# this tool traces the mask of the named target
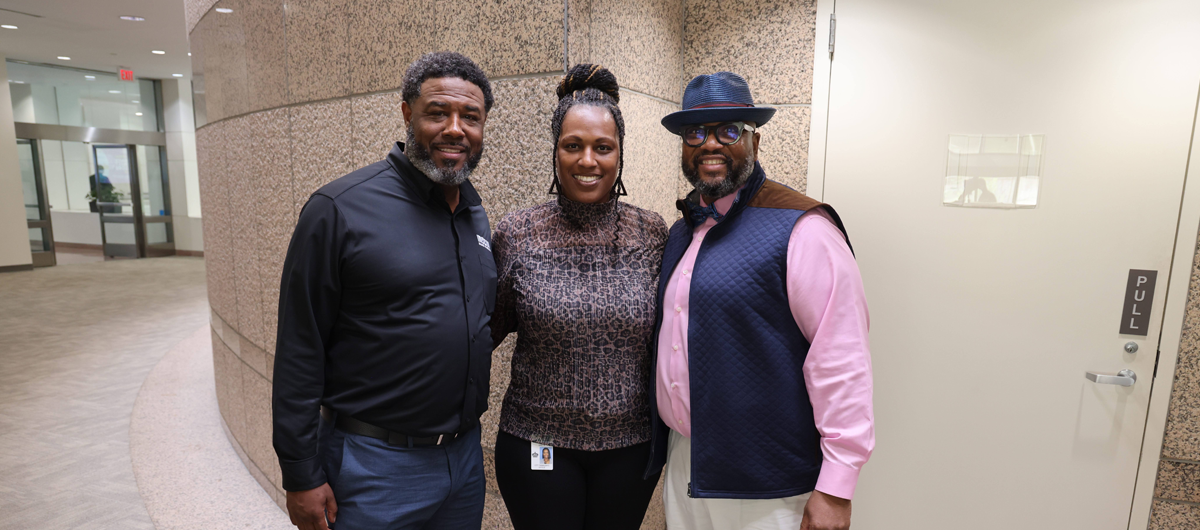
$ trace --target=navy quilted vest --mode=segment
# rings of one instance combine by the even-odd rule
[[[822,462],[822,453],[802,370],[810,344],[797,326],[789,306],[786,287],[787,247],[795,222],[809,209],[824,206],[840,229],[841,223],[833,209],[768,179],[758,165],[727,215],[705,235],[692,274],[689,305],[688,347],[692,433],[692,496],[706,498],[783,498],[814,490]],[[679,201],[685,217],[672,227],[665,251],[658,296],[660,312],[656,333],[661,325],[662,301],[667,283],[693,236],[687,212],[691,201]],[[657,406],[651,405],[655,431],[649,472],[659,470],[666,457],[666,428],[657,417]]]

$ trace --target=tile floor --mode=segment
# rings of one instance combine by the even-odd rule
[[[116,260],[0,274],[0,477],[0,525],[6,528],[101,528],[154,529],[134,478],[129,445],[131,411],[145,378],[170,348],[206,324],[208,317],[203,259],[174,257],[139,260]]]

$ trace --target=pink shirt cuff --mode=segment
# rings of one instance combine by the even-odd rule
[[[825,459],[822,464],[815,489],[829,495],[845,499],[852,499],[857,482],[860,470]]]

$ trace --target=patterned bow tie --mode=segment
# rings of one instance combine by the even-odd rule
[[[689,208],[689,214],[693,222],[693,226],[697,226],[703,224],[710,217],[719,222],[724,216],[724,215],[716,211],[714,204],[702,207],[697,204],[693,204],[691,208]]]

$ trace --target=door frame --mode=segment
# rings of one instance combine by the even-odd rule
[[[40,220],[27,220],[28,228],[42,228],[43,250],[39,252],[31,252],[33,268],[56,266],[56,250],[53,235],[53,229],[46,183],[45,179],[44,160],[40,138],[17,138],[17,143],[24,141],[30,144],[36,191],[39,203],[39,212]]]
[[[1146,419],[1128,526],[1129,530],[1144,530],[1148,528],[1154,498],[1153,493],[1159,465],[1175,371],[1178,358],[1190,281],[1200,233],[1200,185],[1188,187],[1188,176],[1200,171],[1200,96],[1200,84],[1195,106],[1189,159],[1186,166],[1172,261],[1166,288],[1158,352],[1158,366],[1155,372]],[[831,81],[837,53],[836,0],[817,0],[813,78],[806,195],[823,201]],[[835,40],[830,40],[831,28]]]
[[[106,221],[105,217],[104,206],[122,203],[102,203],[97,201],[102,240],[102,251],[105,256],[141,258],[145,257],[145,237],[143,227],[143,216],[141,199],[140,178],[138,171],[138,159],[135,145],[129,144],[117,144],[91,143],[93,164],[96,169],[96,175],[93,192],[99,198],[99,192],[100,180],[98,152],[102,149],[125,149],[129,171],[132,217],[120,217],[118,221]],[[135,238],[131,256],[126,246],[129,244],[111,244],[113,253],[110,253],[110,245],[107,241],[106,222],[110,224],[132,224]]]

